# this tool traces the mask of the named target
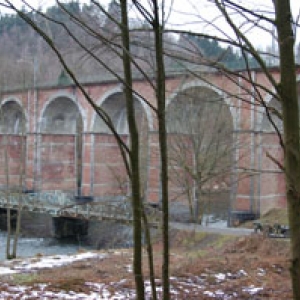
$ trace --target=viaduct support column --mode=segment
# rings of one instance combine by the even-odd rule
[[[155,131],[151,131],[153,132],[149,132],[149,154],[148,177],[148,187],[147,189],[148,193],[147,197],[149,202],[155,202],[157,203],[161,201],[161,196],[160,173],[160,165],[159,144],[159,140],[158,133]]]
[[[93,148],[92,141],[93,143],[93,138],[91,133],[84,133],[82,138],[83,146],[82,144],[83,149],[82,162],[82,195],[84,196],[88,196],[93,195],[92,186],[92,172],[93,168],[92,163],[93,165],[92,152]]]

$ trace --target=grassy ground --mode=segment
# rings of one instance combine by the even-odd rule
[[[274,239],[266,238],[261,235],[255,235],[244,237],[223,236],[218,234],[201,233],[172,230],[170,234],[171,240],[171,252],[170,256],[172,299],[186,299],[190,300],[199,299],[292,299],[289,274],[289,239]],[[39,270],[33,273],[18,274],[0,277],[2,283],[0,291],[6,292],[9,288],[21,285],[32,289],[43,286],[43,291],[51,291],[57,293],[64,291],[78,295],[83,293],[87,294],[91,293],[91,283],[101,285],[102,289],[97,292],[96,298],[77,298],[80,299],[133,299],[134,283],[131,265],[132,261],[132,249],[122,249],[117,251],[107,251],[105,258],[79,261],[67,266]],[[155,256],[155,268],[158,287],[160,287],[161,257],[162,242],[158,238],[153,245]],[[144,260],[145,278],[148,278],[147,256],[145,251]],[[103,286],[111,297],[105,298],[103,292]],[[25,299],[41,299],[41,293],[35,298],[31,296]],[[126,296],[117,298],[111,295],[121,294]],[[72,298],[46,298],[42,299],[74,299]],[[29,291],[24,288],[22,292],[29,294]],[[6,298],[8,299],[24,299],[20,298]],[[147,299],[151,299],[150,294]]]
[[[170,230],[170,273],[172,300],[231,299],[253,299],[257,300],[270,299],[284,300],[292,299],[289,271],[289,239],[279,239],[267,238],[260,234],[244,237],[188,231]],[[121,249],[98,252],[102,254],[97,258],[92,258],[74,262],[68,265],[29,271],[25,269],[20,274],[0,275],[0,299],[93,299],[97,300],[106,299],[120,299],[127,300],[134,299],[134,277],[132,271],[132,249]],[[161,300],[161,286],[162,246],[160,237],[156,236],[153,244],[156,280],[159,296]],[[273,210],[259,219],[264,224],[274,225],[274,223],[287,224],[287,215],[285,210]],[[149,270],[146,250],[144,252],[144,264],[145,280],[149,282]],[[146,300],[151,300],[151,293],[147,292]],[[36,256],[32,261],[38,261],[44,258]],[[249,222],[246,226],[253,227],[253,222]],[[12,267],[16,268],[18,264],[13,262]],[[146,283],[149,292],[149,283]]]

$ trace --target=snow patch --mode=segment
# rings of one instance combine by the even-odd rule
[[[104,254],[100,254],[92,252],[88,252],[84,253],[80,253],[75,255],[65,255],[49,256],[37,258],[24,259],[23,261],[11,261],[11,267],[3,268],[3,275],[7,270],[6,274],[10,274],[9,269],[11,270],[11,273],[18,273],[24,271],[33,271],[39,269],[43,269],[55,267],[59,267],[65,265],[70,264],[74,262],[88,259],[93,258],[97,258],[102,259],[107,256]]]
[[[261,291],[262,290],[264,289],[261,287],[256,287],[253,285],[250,286],[242,289],[244,290],[242,291],[249,293],[250,295],[254,295]]]
[[[15,270],[10,269],[12,268],[6,267],[0,267],[0,273],[1,275],[5,275],[17,273],[17,271]]]

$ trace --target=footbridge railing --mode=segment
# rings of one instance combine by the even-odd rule
[[[124,222],[132,222],[133,218],[131,204],[129,199],[117,200],[95,201],[75,201],[73,196],[71,196],[61,191],[49,191],[34,193],[8,193],[0,191],[0,208],[20,209],[34,212],[47,213],[55,217],[64,217],[77,218],[89,220],[114,220]],[[147,214],[151,223],[158,223],[160,218],[160,212],[159,210],[148,205],[146,209]]]

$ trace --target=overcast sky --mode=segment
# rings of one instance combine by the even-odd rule
[[[226,22],[217,17],[216,9],[209,0],[165,0],[166,6],[168,8],[172,3],[172,8],[168,11],[166,8],[169,23],[173,28],[182,29],[187,29],[204,32],[211,34],[216,34],[216,27],[223,29],[225,34],[230,32],[229,26],[227,28]],[[272,40],[270,34],[258,30],[254,28],[250,29],[248,27],[248,36],[256,46],[260,46],[264,47],[271,44]],[[254,11],[262,10],[267,11],[273,10],[272,0],[240,0],[236,2],[247,4],[245,5]],[[54,4],[56,0],[27,0],[30,4],[44,8]],[[294,18],[299,14],[300,8],[300,0],[291,0],[291,4]],[[213,25],[208,27],[204,19],[213,20]],[[12,0],[13,3],[20,6],[22,2],[21,0]],[[101,3],[106,4],[110,2],[110,0],[100,0]],[[300,40],[300,28],[297,38],[297,44]],[[78,2],[89,3],[89,0],[81,0]],[[271,26],[267,24],[267,29],[271,31]],[[238,22],[239,17],[235,16],[235,21]],[[0,3],[5,3],[5,0],[0,0]],[[150,0],[144,0],[146,4]],[[61,2],[69,2],[64,0]],[[198,16],[203,16],[203,20],[202,18]]]

